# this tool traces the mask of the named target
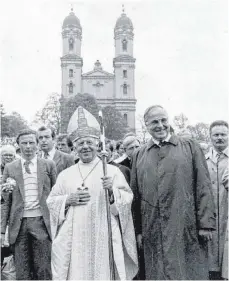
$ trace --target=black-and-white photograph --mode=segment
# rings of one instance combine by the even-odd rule
[[[228,280],[228,180],[229,176],[228,145],[229,48],[228,39],[228,0],[141,0],[134,1],[22,0],[2,0],[0,4],[0,99],[1,119],[0,154],[1,174],[0,178],[1,198],[1,280]]]

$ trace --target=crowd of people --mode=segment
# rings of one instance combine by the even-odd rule
[[[222,120],[212,122],[209,131],[211,146],[207,151],[189,136],[177,136],[171,128],[166,110],[158,104],[145,109],[144,121],[151,138],[146,144],[141,143],[134,133],[126,134],[122,141],[115,143],[107,140],[104,147],[100,140],[101,128],[94,116],[81,107],[78,108],[68,134],[55,135],[55,131],[51,128],[43,126],[36,131],[29,129],[21,131],[16,140],[18,147],[17,152],[13,145],[4,144],[1,148],[1,265],[4,272],[4,262],[9,256],[13,257],[16,280],[111,280],[111,258],[114,264],[114,275],[116,280],[217,280],[228,279],[228,139],[228,123]],[[111,230],[109,226],[107,212],[110,216]],[[106,201],[105,190],[108,195],[108,205]],[[112,245],[108,244],[111,237]]]

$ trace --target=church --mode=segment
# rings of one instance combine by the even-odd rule
[[[86,93],[94,96],[101,107],[112,106],[116,108],[122,115],[128,127],[133,131],[135,131],[135,113],[136,109],[135,88],[135,59],[133,56],[133,41],[134,37],[132,21],[127,16],[123,9],[121,16],[117,20],[114,29],[114,44],[115,46],[113,62],[113,73],[110,73],[104,70],[99,60],[94,63],[94,68],[90,71],[86,73],[83,73],[83,59],[81,56],[82,32],[82,27],[79,19],[71,9],[70,14],[63,20],[62,33],[63,51],[61,59],[62,80],[61,99],[62,105],[69,98],[79,93],[83,94]],[[64,117],[64,112],[61,113]]]

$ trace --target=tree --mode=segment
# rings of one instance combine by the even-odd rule
[[[26,121],[20,114],[16,112],[11,112],[13,113],[8,115],[4,114],[3,106],[1,106],[1,124],[3,125],[1,128],[1,136],[2,138],[7,137],[11,137],[9,138],[16,137],[21,130],[29,128]]]
[[[7,121],[5,110],[3,104],[0,104],[0,108],[1,120],[1,137],[8,136],[9,132],[8,131],[8,119]]]
[[[182,113],[174,117],[173,121],[174,125],[178,128],[179,131],[186,128],[188,123],[188,118]]]
[[[105,130],[105,134],[106,138],[114,140],[117,140],[122,139],[125,134],[128,130],[128,128],[126,128],[126,124],[124,119],[119,111],[113,107],[109,106],[107,106],[102,109],[104,121]]]
[[[79,106],[81,106],[91,113],[98,121],[98,116],[99,108],[98,104],[94,96],[86,93],[82,94],[78,94],[72,97],[67,100],[62,99],[60,100],[61,106],[61,132],[63,132],[63,133],[67,131],[68,124],[71,117],[75,111]]]
[[[204,142],[209,143],[210,139],[209,132],[209,125],[205,123],[200,122],[193,126],[189,125],[187,128],[187,130],[189,130],[193,138],[195,139],[199,142]]]
[[[71,116],[78,107],[81,106],[91,113],[93,115],[98,119],[99,106],[94,96],[86,93],[82,94],[78,94],[73,97],[69,99],[68,99],[66,104],[69,109],[73,109],[69,112],[70,116]]]
[[[142,115],[138,115],[138,116],[137,120],[139,125],[137,131],[137,135],[143,143],[146,143],[147,141],[148,138],[149,140],[150,136],[148,132],[145,124],[144,119]]]
[[[57,134],[59,134],[60,130],[61,122],[60,101],[60,95],[57,93],[54,93],[50,94],[44,107],[36,113],[35,118],[35,120],[31,123],[35,125],[40,125],[51,126],[55,129]]]

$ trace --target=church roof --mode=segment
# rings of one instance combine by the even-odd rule
[[[99,77],[103,76],[104,77],[108,77],[113,78],[114,75],[108,72],[104,71],[101,64],[99,60],[97,60],[94,65],[94,70],[83,74],[82,76],[85,77]]]
[[[81,27],[79,19],[77,18],[73,11],[73,10],[72,8],[70,13],[64,20],[62,28],[67,28],[65,27],[70,26],[72,25],[77,27],[81,29],[83,28]]]
[[[133,29],[133,25],[132,22],[128,16],[127,18],[127,16],[124,12],[123,10],[123,12],[119,18],[117,19],[116,23],[115,28],[121,28],[126,27],[124,28],[129,28]]]
[[[84,78],[91,77],[96,77],[94,78],[98,77],[111,78],[115,77],[114,76],[114,74],[108,72],[103,70],[95,70],[82,74],[83,79]]]

